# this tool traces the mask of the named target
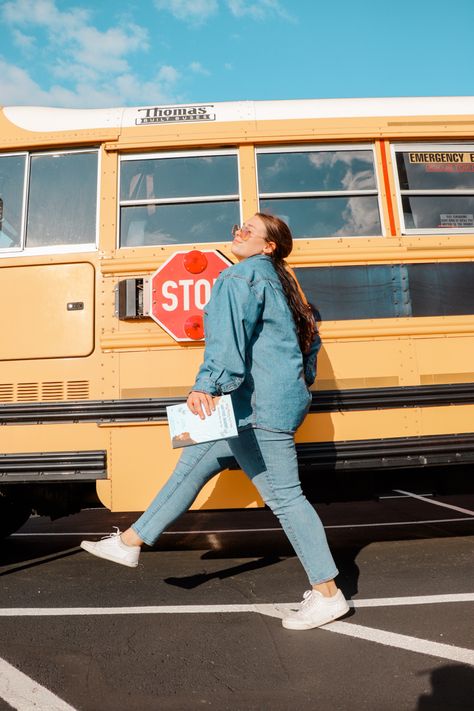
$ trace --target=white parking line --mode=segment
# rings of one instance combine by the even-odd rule
[[[349,601],[349,605],[355,608],[390,606],[399,606],[449,603],[462,602],[474,602],[474,593],[460,593],[458,594],[448,594],[412,596],[407,596],[383,598],[364,599]]]
[[[438,501],[434,500],[430,498],[407,491],[394,489],[398,493],[405,495],[412,498],[423,501],[423,502],[457,511],[461,513],[467,514],[474,515],[474,511],[453,505]]]
[[[333,529],[378,527],[393,526],[404,526],[426,524],[470,521],[474,520],[474,512],[469,511],[473,516],[437,519],[425,519],[409,521],[380,522],[325,525],[326,530]],[[242,533],[282,532],[282,527],[268,527],[266,528],[224,529],[216,529],[165,531],[160,536],[207,534]],[[109,535],[111,531],[99,531],[95,532],[87,531],[81,532],[59,532],[17,533],[11,534],[9,538],[24,537],[52,537],[83,536],[87,537],[92,536],[102,536]],[[437,503],[429,500],[428,503]]]
[[[10,706],[19,711],[76,711],[73,707],[45,688],[4,660],[0,658],[0,698],[7,702]]]
[[[295,608],[298,603],[283,603],[279,604],[243,604],[124,607],[40,608],[20,608],[0,609],[0,616],[11,617],[65,616],[167,614],[257,613],[267,616],[281,618],[288,611]],[[413,652],[437,657],[467,664],[474,665],[474,651],[466,648],[439,643],[410,636],[359,625],[349,622],[336,622],[325,625],[322,629]],[[474,602],[474,592],[446,595],[410,596],[394,598],[380,598],[356,600],[349,603],[352,608],[391,606],[470,602]],[[50,709],[71,709],[69,706],[49,706],[44,707]],[[15,706],[23,711],[35,707]],[[5,692],[0,685],[0,697]]]
[[[70,616],[154,614],[196,614],[250,612],[255,612],[280,617],[283,612],[296,607],[298,603],[259,603],[254,604],[227,604],[215,605],[211,604],[195,605],[128,606],[124,607],[82,607],[42,608],[0,608],[0,617]],[[349,601],[349,605],[355,609],[360,608],[390,606],[399,606],[467,602],[474,602],[474,593],[461,593],[455,594],[396,597],[364,599]]]
[[[350,623],[336,621],[325,626],[321,629],[377,643],[388,646],[413,652],[442,658],[471,665],[474,665],[474,651],[469,649],[430,641],[414,637],[367,627]]]

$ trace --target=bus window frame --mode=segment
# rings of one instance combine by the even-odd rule
[[[297,240],[332,240],[361,239],[384,239],[388,237],[384,219],[382,196],[382,184],[378,169],[377,156],[375,141],[366,143],[344,143],[292,144],[259,146],[255,147],[255,164],[258,206],[260,211],[260,199],[312,197],[376,196],[377,200],[381,230],[378,235],[326,235],[317,237],[307,236],[293,238]],[[313,191],[282,193],[260,193],[259,188],[258,163],[258,154],[265,153],[292,153],[315,152],[350,151],[357,150],[371,150],[373,158],[374,175],[376,187],[372,190],[360,191]]]
[[[150,152],[145,150],[139,153],[129,153],[119,154],[117,201],[117,221],[116,250],[139,249],[149,249],[164,248],[179,249],[192,246],[197,242],[180,242],[170,244],[124,245],[120,245],[121,231],[121,208],[131,206],[161,205],[172,204],[177,205],[204,202],[228,202],[237,200],[239,205],[240,224],[242,220],[242,196],[240,155],[239,146],[234,148],[210,149],[198,149],[178,151],[158,151]],[[210,157],[228,155],[236,156],[237,162],[237,175],[238,191],[237,195],[209,196],[178,198],[153,198],[146,200],[121,200],[121,174],[122,162],[136,160],[196,157]],[[213,245],[222,244],[222,240],[213,242],[198,242],[198,244]],[[231,238],[230,234],[232,225],[229,225],[229,241]]]
[[[402,197],[413,195],[427,196],[472,195],[474,198],[474,189],[470,190],[402,190],[400,187],[400,179],[398,171],[397,158],[397,153],[420,151],[418,152],[425,152],[432,151],[437,152],[452,151],[457,149],[461,149],[466,152],[474,152],[474,142],[450,142],[448,143],[428,142],[405,143],[392,143],[390,147],[395,182],[396,196],[400,222],[401,236],[424,235],[467,235],[474,234],[474,226],[471,228],[407,228],[405,224],[405,220],[402,201]]]
[[[29,182],[27,178],[29,174],[29,151],[2,152],[0,154],[0,158],[4,157],[25,156],[25,161],[23,179],[22,204],[21,208],[20,235],[20,246],[14,247],[0,247],[0,257],[7,257],[16,256],[22,253],[24,249],[25,226],[26,220],[26,204],[28,193],[28,184]]]
[[[11,153],[1,151],[0,156],[26,155],[23,194],[21,234],[21,246],[14,248],[0,248],[0,258],[63,254],[80,253],[97,251],[99,243],[99,224],[101,165],[102,156],[100,148],[95,145],[90,147],[74,148],[62,148],[57,150],[29,151],[23,151]],[[81,243],[74,245],[47,245],[39,247],[26,247],[26,234],[29,192],[31,175],[31,157],[49,155],[77,154],[78,153],[95,153],[97,157],[96,202],[95,229],[95,242]]]

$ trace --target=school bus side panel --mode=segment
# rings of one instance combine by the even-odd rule
[[[46,358],[85,357],[94,350],[94,266],[88,263],[65,264],[33,265],[3,269],[0,285],[0,331],[3,335],[0,356],[1,360],[16,360]],[[7,334],[16,334],[9,338]]]

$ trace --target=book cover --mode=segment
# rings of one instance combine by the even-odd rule
[[[215,410],[203,420],[189,410],[186,403],[166,407],[172,447],[177,448],[188,446],[193,444],[222,439],[238,436],[237,428],[230,394],[214,398]]]

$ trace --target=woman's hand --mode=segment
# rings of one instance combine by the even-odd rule
[[[210,394],[198,391],[191,391],[187,399],[187,405],[191,412],[198,415],[201,420],[205,419],[205,415],[210,416],[215,409],[214,399]],[[206,415],[204,413],[205,410]]]

